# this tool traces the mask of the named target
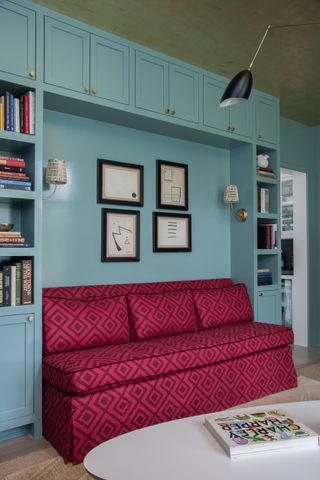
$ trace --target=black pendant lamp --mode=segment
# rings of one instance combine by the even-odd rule
[[[248,69],[240,71],[229,83],[226,88],[220,102],[220,107],[226,107],[230,106],[244,102],[248,100],[252,89],[253,78],[252,76],[251,69],[256,58],[261,48],[270,29],[293,27],[316,25],[320,25],[320,22],[313,22],[311,23],[294,24],[280,25],[272,26],[268,25],[260,42],[258,47],[248,68]]]

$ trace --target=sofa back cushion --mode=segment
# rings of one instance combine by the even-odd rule
[[[244,284],[236,284],[238,285],[230,286],[225,288],[205,290],[193,291],[193,295],[200,322],[204,328],[209,328],[234,323],[248,321],[253,321],[253,312],[246,288]]]
[[[158,336],[174,334],[193,331],[197,331],[197,323],[193,300],[191,292],[187,291],[172,292],[152,294],[131,294],[127,295],[128,303],[136,333],[139,339],[145,339]]]
[[[103,346],[119,343],[125,343],[129,341],[129,324],[127,303],[124,296],[119,296],[108,298],[98,298],[86,300],[81,299],[43,298],[43,333],[44,353],[50,353],[61,352],[85,348]]]

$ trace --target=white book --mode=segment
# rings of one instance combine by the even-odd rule
[[[214,414],[205,417],[205,426],[231,458],[235,458],[243,455],[250,454],[273,452],[280,450],[291,450],[315,447],[319,447],[319,438],[318,434],[284,411],[274,410],[261,409],[261,407],[253,407],[252,411],[244,410],[233,410],[224,415]]]
[[[269,189],[267,188],[261,188],[260,191],[260,212],[263,213],[269,213]]]
[[[14,131],[18,133],[20,133],[20,100],[19,98],[15,98],[14,101]]]
[[[35,134],[35,93],[34,91],[30,91],[28,92],[29,102],[29,133],[33,135]]]

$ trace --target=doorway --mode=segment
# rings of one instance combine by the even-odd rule
[[[282,314],[282,323],[293,328],[295,339],[294,344],[308,347],[308,280],[307,243],[307,174],[303,172],[281,168],[281,254]]]

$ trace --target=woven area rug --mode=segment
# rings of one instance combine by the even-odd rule
[[[15,447],[16,443],[24,441],[29,443],[35,441],[30,437],[25,437],[25,440],[10,440],[10,448],[11,454],[9,459],[0,464],[0,480],[90,480],[94,479],[85,470],[82,464],[77,465],[65,464],[63,460],[51,446],[46,441],[43,448],[37,447],[36,451],[23,455],[14,454],[20,449]],[[302,371],[314,375],[313,378],[320,378],[320,364],[316,364],[299,370],[298,387],[296,388],[265,397],[243,405],[246,406],[312,400],[320,399],[320,381],[302,376]]]

